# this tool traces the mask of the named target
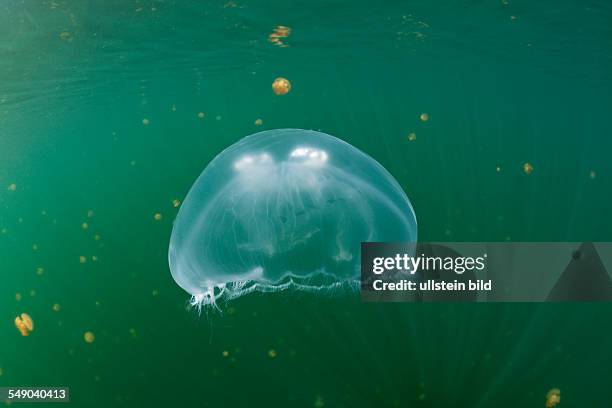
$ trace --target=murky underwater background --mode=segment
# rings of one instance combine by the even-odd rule
[[[137,406],[454,407],[542,407],[549,388],[561,388],[561,407],[609,406],[612,304],[361,304],[357,295],[329,298],[293,293],[247,296],[229,304],[222,315],[201,316],[186,307],[188,296],[172,281],[167,264],[167,247],[176,206],[208,162],[224,148],[244,136],[265,129],[292,127],[322,130],[345,140],[376,158],[399,180],[415,207],[421,241],[531,241],[612,240],[611,198],[612,6],[604,1],[350,1],[80,1],[2,0],[0,8],[0,386],[70,386],[73,407]],[[26,311],[36,324],[31,336],[21,337],[13,319]],[[275,96],[270,85],[279,75],[292,81],[290,94]],[[290,35],[271,42],[268,37],[278,25],[290,27]]]

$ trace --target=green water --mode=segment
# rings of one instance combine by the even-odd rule
[[[283,1],[166,1],[1,0],[0,15],[0,386],[71,386],[72,407],[138,406],[425,407],[543,407],[547,390],[560,387],[563,407],[600,407],[610,405],[611,305],[577,304],[361,304],[357,296],[328,298],[296,293],[250,295],[232,302],[222,315],[205,316],[186,310],[188,296],[172,281],[167,264],[167,248],[177,199],[181,200],[207,163],[226,146],[258,130],[288,127],[315,129],[340,137],[374,157],[395,176],[413,202],[422,241],[612,241],[611,196],[612,8],[606,1],[411,1],[401,2]],[[14,317],[23,312],[33,316],[35,331],[23,338],[14,326]],[[292,27],[284,48],[268,42],[268,36],[278,24]],[[286,76],[294,86],[289,94],[277,97],[270,89],[273,79]],[[96,335],[93,344],[83,341],[87,330]],[[528,176],[522,169],[526,162],[534,167]]]

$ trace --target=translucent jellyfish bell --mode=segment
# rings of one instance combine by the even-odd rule
[[[374,159],[347,143],[325,133],[295,129],[281,129],[262,132],[246,137],[223,151],[208,165],[192,187],[182,205],[174,224],[169,249],[169,262],[172,276],[181,287],[193,296],[192,303],[198,305],[214,304],[221,299],[229,300],[254,291],[277,291],[290,288],[311,292],[332,291],[346,287],[358,288],[360,273],[360,243],[367,241],[416,242],[417,226],[415,215],[407,196],[393,177]]]

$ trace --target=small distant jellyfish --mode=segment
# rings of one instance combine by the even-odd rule
[[[545,407],[548,408],[552,408],[559,404],[561,399],[560,394],[560,390],[556,388],[554,388],[547,392]]]
[[[525,163],[523,166],[523,170],[525,174],[530,175],[533,171],[533,166],[529,163]]]
[[[257,126],[261,126],[263,124],[263,120],[258,118],[258,119],[255,120],[254,124]]]
[[[148,125],[150,124],[150,120],[146,118],[145,117],[142,121],[143,125],[147,126]]]
[[[420,118],[421,121],[426,122],[429,120],[429,115],[426,113],[421,113]]]
[[[286,47],[288,46],[282,42],[281,38],[288,38],[291,33],[291,28],[286,26],[277,26],[269,36],[268,41],[273,44],[280,47]]]
[[[277,26],[274,30],[274,33],[280,37],[287,37],[289,36],[291,32],[291,28],[290,27],[279,25],[281,26]]]
[[[86,343],[93,343],[95,340],[95,336],[93,332],[89,331],[88,331],[84,333],[84,339]]]
[[[226,149],[211,161],[193,185],[183,202],[173,225],[169,248],[169,263],[172,276],[179,286],[192,295],[192,306],[216,306],[220,300],[227,301],[252,292],[275,292],[289,289],[311,293],[334,294],[346,289],[358,290],[360,275],[360,247],[362,242],[417,242],[417,221],[409,199],[392,175],[371,157],[344,141],[320,132],[295,129],[281,129],[261,132],[244,138]]]
[[[204,119],[205,115],[205,113],[204,112],[200,112],[197,114],[198,118],[203,119]]]
[[[33,321],[29,315],[25,313],[23,313],[15,318],[15,325],[17,329],[18,329],[22,336],[28,336],[34,329],[34,325]]]
[[[284,95],[288,93],[291,89],[291,83],[285,78],[280,77],[275,79],[272,85],[273,92],[277,95]]]

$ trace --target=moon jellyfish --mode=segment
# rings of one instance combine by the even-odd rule
[[[192,295],[192,305],[215,305],[220,300],[230,300],[252,292],[273,292],[289,289],[309,292],[334,293],[343,288],[358,288],[360,275],[360,243],[370,241],[416,242],[417,224],[413,209],[404,191],[390,173],[371,157],[344,141],[320,132],[295,129],[281,129],[261,132],[246,137],[224,150],[209,163],[190,190],[181,206],[173,227],[169,248],[169,263],[172,276],[179,286]]]

